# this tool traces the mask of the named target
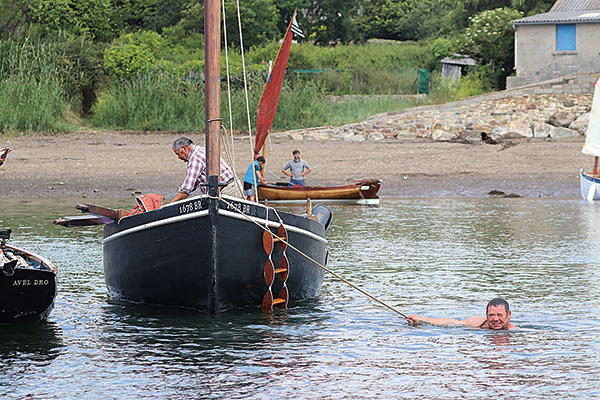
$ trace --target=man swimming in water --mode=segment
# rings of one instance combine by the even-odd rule
[[[501,298],[494,298],[488,304],[486,310],[486,318],[474,316],[461,321],[449,318],[433,318],[421,317],[415,314],[406,316],[407,323],[414,324],[420,322],[426,322],[435,325],[457,324],[475,328],[499,330],[518,329],[520,328],[510,323],[511,313],[508,302]]]

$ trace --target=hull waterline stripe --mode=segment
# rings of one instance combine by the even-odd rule
[[[103,245],[110,241],[126,235],[153,228],[178,222],[208,216],[208,209],[175,217],[173,217],[137,226],[114,234],[102,240]],[[263,226],[265,225],[265,220],[260,218],[243,215],[229,211],[219,209],[219,214],[232,218],[240,219],[250,222],[250,220],[254,221]],[[285,228],[290,231],[307,236],[315,240],[325,243],[327,243],[327,240],[306,230],[284,224]],[[277,223],[279,222],[269,221],[266,223],[271,227],[277,227],[281,224]]]

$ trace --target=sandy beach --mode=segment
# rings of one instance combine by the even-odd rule
[[[312,171],[307,177],[307,185],[321,185],[342,184],[346,179],[375,178],[383,180],[380,196],[409,197],[429,197],[452,196],[485,197],[492,190],[528,197],[579,197],[578,171],[582,168],[590,170],[592,160],[581,153],[584,137],[564,139],[534,138],[512,139],[494,146],[480,141],[467,142],[437,142],[430,139],[391,139],[379,141],[348,142],[336,140],[312,140],[295,141],[282,134],[275,134],[267,143],[267,178],[270,182],[283,181],[282,167],[292,157],[291,150],[300,149],[302,158],[311,165]],[[9,146],[14,150],[0,169],[0,198],[129,197],[136,193],[164,193],[169,201],[174,196],[185,175],[186,165],[177,159],[171,149],[172,142],[181,134],[108,132],[102,131],[84,131],[65,134],[34,136],[27,135],[4,138],[0,146]],[[248,137],[235,137],[233,141],[235,173],[242,179],[251,159],[251,145]],[[204,145],[204,135],[189,134],[196,144]]]

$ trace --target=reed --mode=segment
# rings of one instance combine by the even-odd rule
[[[144,76],[114,84],[100,96],[94,110],[91,125],[105,129],[152,131],[204,131],[204,100],[203,85],[187,81],[179,76],[161,72],[154,72]],[[284,81],[272,130],[277,131],[327,125],[337,126],[360,121],[372,115],[408,107],[411,101],[395,96],[355,96],[334,100],[319,82],[307,81],[300,84],[292,84],[288,81]],[[239,85],[234,85],[231,104],[233,125],[229,126],[229,105],[225,86],[222,92],[222,117],[226,128],[236,131],[245,131],[249,130],[245,94]],[[264,78],[259,75],[252,75],[249,81],[249,104],[251,127],[253,131],[256,123],[256,110],[264,84]]]
[[[67,103],[60,76],[66,72],[68,66],[57,67],[57,60],[60,54],[56,45],[52,43],[34,43],[27,38],[20,42],[10,41],[0,41],[0,132],[8,133],[25,132],[43,132],[64,130],[67,126],[66,119]]]
[[[204,129],[204,98],[203,85],[198,86],[198,82],[165,72],[152,72],[132,79],[114,83],[100,95],[97,103],[93,109],[92,125],[109,129],[126,129],[146,131],[195,131]]]

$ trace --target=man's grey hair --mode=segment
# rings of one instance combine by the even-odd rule
[[[180,147],[187,147],[194,143],[193,142],[191,139],[181,136],[183,137],[181,137],[174,141],[173,145],[173,149],[178,151],[182,148]]]
[[[486,315],[489,308],[489,307],[493,306],[496,307],[501,305],[505,307],[505,310],[507,314],[510,310],[509,305],[507,301],[501,298],[493,298],[488,304],[486,308]]]

